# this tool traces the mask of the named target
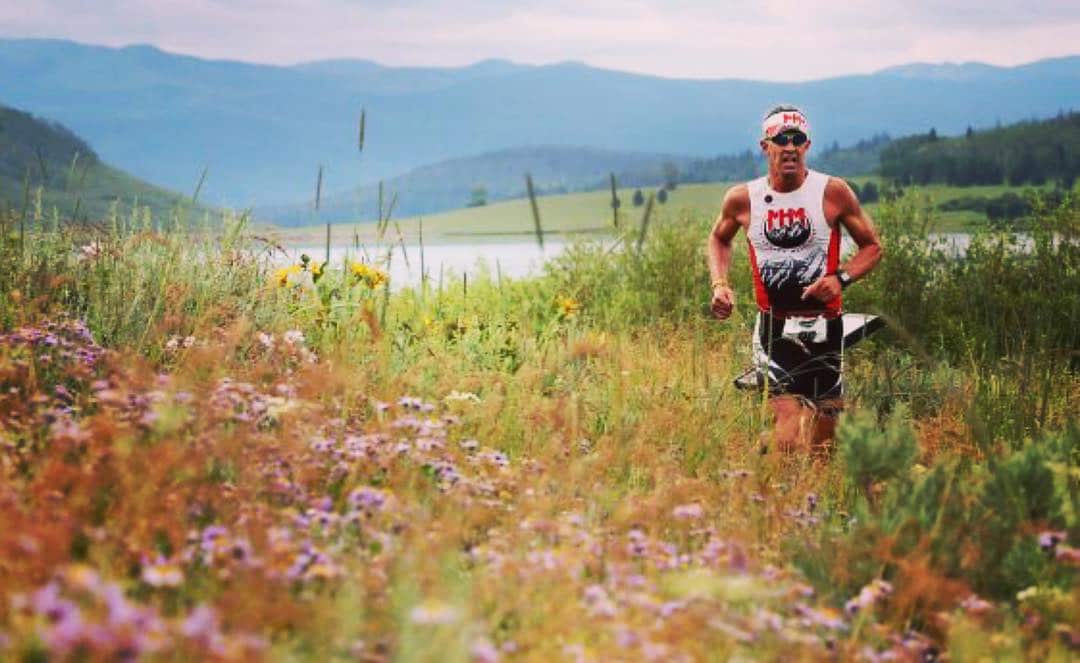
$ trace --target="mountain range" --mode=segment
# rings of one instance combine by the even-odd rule
[[[569,146],[691,159],[736,153],[754,145],[761,113],[775,102],[796,102],[809,113],[819,145],[849,144],[884,132],[894,136],[936,129],[943,136],[1080,107],[1080,56],[1065,57],[1008,68],[979,64],[902,66],[870,74],[794,83],[741,80],[671,79],[600,69],[574,62],[535,66],[492,60],[461,68],[396,68],[358,60],[321,61],[289,67],[201,59],[167,53],[150,46],[110,48],[64,41],[0,39],[0,102],[61,122],[92,144],[103,160],[151,182],[190,194],[205,167],[209,172],[201,200],[235,207],[312,200],[318,168],[324,168],[323,192],[343,192],[429,164],[480,153],[534,146]],[[366,112],[363,151],[357,149],[361,108]]]

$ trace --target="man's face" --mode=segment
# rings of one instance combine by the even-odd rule
[[[776,173],[782,177],[796,176],[805,170],[805,156],[810,146],[810,142],[805,133],[795,130],[789,130],[770,139],[763,139],[760,144],[767,159],[770,172]]]

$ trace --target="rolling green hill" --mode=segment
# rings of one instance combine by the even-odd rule
[[[21,211],[38,209],[48,216],[55,210],[61,217],[97,220],[103,218],[116,203],[129,209],[134,204],[150,209],[155,218],[162,218],[166,212],[182,201],[180,196],[135,178],[102,162],[88,143],[60,124],[39,118],[19,110],[0,105],[0,206]]]
[[[684,156],[609,150],[585,147],[527,146],[444,161],[417,168],[384,182],[384,201],[396,197],[395,209],[398,216],[414,216],[464,207],[473,202],[488,203],[525,196],[525,173],[531,174],[536,192],[563,193],[607,188],[609,173],[616,173],[619,182],[629,184],[656,185],[663,181],[665,165],[680,171],[691,165],[692,159]],[[346,191],[323,195],[317,221],[332,222],[377,217],[378,185],[364,185]],[[312,201],[297,204],[256,207],[256,217],[283,226],[311,224],[315,219]]]

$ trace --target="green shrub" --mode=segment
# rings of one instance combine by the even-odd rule
[[[1038,546],[1039,531],[1064,529],[1072,542],[1080,536],[1080,475],[1065,468],[1075,468],[1080,457],[1080,427],[1073,422],[1064,431],[1048,435],[1006,455],[980,463],[943,458],[928,469],[912,465],[914,446],[909,424],[898,411],[879,429],[868,414],[848,415],[839,428],[842,461],[851,490],[842,497],[816,540],[796,542],[796,562],[823,591],[843,597],[881,575],[902,584],[913,579],[905,578],[897,561],[925,554],[930,569],[944,577],[961,582],[981,595],[1011,602],[1021,590],[1038,583],[1069,589],[1075,578],[1075,571]]]
[[[910,467],[917,453],[917,446],[914,433],[907,421],[905,408],[901,407],[894,411],[888,425],[882,430],[878,429],[875,417],[867,411],[857,411],[843,418],[837,430],[837,439],[847,479],[854,485],[862,489],[868,498],[871,494],[873,484],[891,479],[904,472]]]

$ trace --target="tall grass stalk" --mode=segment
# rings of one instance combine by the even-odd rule
[[[532,216],[534,224],[534,228],[537,244],[542,251],[544,247],[544,234],[532,179],[530,174],[526,174],[525,178],[527,194],[529,199]]]

